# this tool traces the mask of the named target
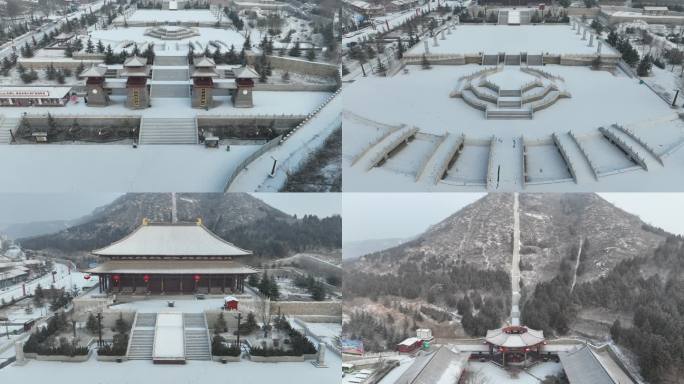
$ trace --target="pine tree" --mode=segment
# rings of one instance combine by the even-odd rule
[[[385,66],[382,62],[378,56],[377,61],[376,72],[381,76],[386,76],[386,74],[387,70]]]
[[[251,36],[252,35],[248,34],[247,35],[244,42],[243,46],[244,50],[251,50]]]
[[[268,295],[271,300],[278,300],[280,296],[279,288],[274,276],[271,276],[269,286],[269,295]]]
[[[650,73],[652,66],[652,61],[651,56],[647,54],[642,58],[637,67],[637,75],[643,77],[648,76]]]
[[[60,70],[61,71],[57,71],[56,75],[56,79],[59,85],[60,84],[65,84],[65,78],[64,73]]]
[[[105,51],[105,56],[104,60],[105,64],[110,65],[115,64],[116,60],[111,46],[112,45],[108,44]]]
[[[218,317],[214,325],[214,332],[218,334],[219,333],[228,331],[227,326],[223,313],[221,312]]]
[[[293,46],[290,50],[288,54],[293,57],[299,57],[301,56],[301,52],[300,45],[299,41],[296,41]]]
[[[315,50],[311,49],[307,51],[307,55],[306,57],[308,61],[315,61],[316,56],[314,51]]]
[[[399,59],[403,58],[404,48],[403,43],[401,37],[398,38],[397,52],[397,56]]]
[[[98,323],[96,317],[91,313],[90,313],[87,320],[86,325],[86,329],[92,334],[97,334],[99,331]]]
[[[97,47],[97,52],[101,54],[104,53],[105,53],[105,47],[101,40],[98,40]]]
[[[86,53],[92,54],[93,52],[94,54],[94,46],[92,41],[90,38],[87,40],[86,47]]]

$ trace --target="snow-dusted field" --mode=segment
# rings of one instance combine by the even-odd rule
[[[484,52],[490,54],[495,54],[501,52],[516,54],[523,52],[530,54],[550,53],[555,54],[577,54],[596,53],[596,40],[593,47],[588,46],[589,38],[582,40],[582,35],[577,35],[569,25],[530,25],[520,26],[498,25],[471,25],[465,24],[457,26],[451,35],[445,34],[446,40],[437,39],[439,45],[435,47],[431,38],[429,44],[429,52],[435,54],[471,53]],[[422,42],[408,51],[412,54],[424,54],[424,47]],[[611,52],[611,48],[604,44],[602,48],[603,53]]]
[[[202,192],[222,192],[226,181],[241,161],[260,147],[255,145],[231,146],[231,151],[226,151],[224,146],[218,149],[207,149],[198,145],[158,145],[140,146],[135,149],[130,146],[118,145],[1,145],[0,150],[0,163],[7,165],[2,172],[3,181],[0,185],[0,192],[15,192],[38,191],[45,193],[66,193],[87,190],[93,192],[164,192],[173,191]]]
[[[386,78],[370,77],[351,83],[345,91],[345,109],[361,116],[388,124],[397,125],[402,123],[419,127],[421,131],[440,134],[447,130],[451,132],[465,133],[467,137],[518,136],[524,133],[525,137],[531,139],[548,136],[551,132],[584,131],[594,131],[597,127],[618,122],[625,124],[657,119],[675,112],[668,105],[645,86],[637,81],[603,71],[593,71],[589,68],[546,65],[543,71],[562,76],[572,97],[568,99],[562,99],[547,109],[537,112],[532,120],[486,120],[483,112],[468,105],[460,98],[450,98],[449,94],[457,84],[459,78],[482,69],[479,65],[435,66],[429,70],[423,70],[418,66],[408,66],[409,73]],[[519,71],[515,67],[502,72]]]
[[[309,362],[281,363],[256,363],[245,359],[224,365],[213,361],[189,361],[183,365],[155,365],[151,361],[133,360],[119,364],[111,362],[97,362],[93,353],[87,362],[75,363],[52,362],[31,360],[25,366],[10,365],[0,370],[0,381],[4,383],[30,383],[109,384],[138,384],[143,381],[158,383],[189,384],[201,384],[217,382],[225,384],[258,384],[294,381],[301,384],[339,383],[341,372],[341,359],[329,350],[325,353],[327,368],[317,368]]]
[[[684,155],[678,151],[684,142],[684,122],[673,108],[645,85],[618,72],[594,71],[589,68],[548,65],[542,70],[564,79],[563,84],[571,95],[534,114],[532,119],[497,120],[485,118],[484,112],[468,105],[462,98],[448,96],[457,86],[459,78],[482,69],[479,65],[435,66],[428,71],[416,66],[408,66],[409,72],[385,78],[372,76],[355,81],[346,88],[345,97],[343,163],[345,191],[481,190],[490,172],[489,188],[504,190],[520,190],[522,186],[522,155],[519,140],[522,135],[528,143],[546,143],[530,149],[528,164],[530,190],[550,191],[641,190],[670,190],[683,184],[680,177]],[[465,135],[466,145],[448,169],[448,175],[442,182],[435,184],[423,180],[415,181],[414,169],[420,169],[427,154],[425,149],[415,145],[416,139],[380,166],[367,171],[364,162],[382,149],[377,143],[384,134],[401,126],[418,128],[419,133]],[[621,125],[632,132],[658,155],[668,155],[663,165],[644,146],[620,133],[647,163],[648,172],[636,166],[622,150],[602,137],[597,128],[614,125]],[[520,84],[528,81],[517,67],[507,67],[491,77],[501,87],[518,88]],[[551,140],[551,134],[556,134],[565,146],[577,176],[577,184],[571,180],[567,167]],[[597,182],[589,165],[568,132],[572,132],[580,141],[602,177]],[[487,143],[495,137],[494,151],[490,153]]]
[[[176,21],[189,22],[214,22],[218,19],[207,9],[174,10],[143,9],[138,9],[131,15],[126,17],[126,20],[130,22],[172,22]],[[124,20],[121,16],[117,20],[119,19]]]
[[[201,35],[177,40],[164,40],[143,34],[149,28],[143,27],[130,27],[128,28],[119,28],[103,30],[94,30],[89,34],[94,42],[101,40],[104,45],[111,44],[113,48],[117,44],[124,41],[131,41],[136,42],[140,45],[143,42],[152,42],[158,45],[163,45],[174,46],[176,42],[181,42],[185,44],[189,42],[199,42],[203,47],[210,41],[217,41],[223,44],[222,51],[226,51],[232,44],[238,52],[241,50],[245,39],[240,33],[233,30],[200,27],[196,29]]]

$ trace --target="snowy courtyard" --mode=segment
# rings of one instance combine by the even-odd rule
[[[149,361],[138,360],[121,363],[97,361],[93,353],[88,361],[81,363],[71,363],[40,361],[33,360],[22,366],[11,365],[0,370],[0,380],[4,383],[41,383],[45,382],[79,384],[137,384],[144,380],[151,380],[156,383],[193,384],[208,383],[218,381],[227,384],[260,384],[281,381],[294,380],[302,384],[334,383],[339,381],[341,369],[341,358],[328,349],[326,356],[327,368],[317,368],[309,362],[258,363],[244,359],[240,362],[224,364],[211,361],[190,361],[183,365],[156,365]]]
[[[617,190],[624,188],[670,188],[678,182],[675,175],[682,170],[678,165],[683,156],[678,149],[684,142],[684,123],[673,109],[644,84],[620,72],[597,71],[587,67],[548,65],[539,68],[554,81],[543,80],[537,88],[544,90],[547,85],[567,94],[525,119],[487,119],[487,112],[473,106],[473,102],[457,96],[466,77],[486,68],[479,65],[434,66],[428,70],[410,64],[407,71],[388,77],[370,76],[347,86],[344,115],[343,159],[345,190],[479,190],[483,188],[508,190],[525,188],[543,191],[554,191],[560,188],[585,191],[598,189]],[[482,75],[479,85],[486,81],[494,89],[523,89],[536,80],[517,66],[503,66],[496,72]],[[482,86],[479,91],[485,99],[498,97],[498,104],[508,100]],[[496,109],[495,99],[487,108]]]
[[[155,44],[155,51],[158,53],[165,50],[175,50],[187,52],[187,43],[193,43],[199,51],[203,50],[211,41],[221,45],[221,50],[224,52],[229,50],[233,46],[238,53],[243,45],[245,38],[243,35],[236,31],[228,29],[220,29],[204,27],[193,27],[192,30],[196,31],[199,35],[182,38],[177,40],[165,40],[144,34],[150,28],[144,27],[130,27],[128,28],[119,28],[103,30],[95,30],[90,32],[90,36],[95,43],[100,39],[105,46],[110,44],[115,52],[119,52],[123,46],[135,42],[141,46],[146,42]],[[163,27],[167,29],[171,30],[175,27]],[[174,49],[178,45],[178,49]]]
[[[429,52],[433,54],[459,54],[484,52],[491,54],[502,52],[514,54],[525,52],[532,54],[550,53],[555,54],[584,54],[596,52],[596,43],[590,48],[588,37],[584,40],[568,25],[530,25],[520,26],[498,25],[459,25],[449,34],[445,34],[445,40],[441,40],[441,36],[437,39],[438,45],[434,45],[431,38],[429,42]],[[424,47],[422,42],[407,52],[411,54],[424,54]],[[613,52],[605,43],[602,48],[603,53]]]

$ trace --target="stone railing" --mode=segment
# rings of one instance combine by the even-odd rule
[[[617,146],[625,153],[629,156],[631,160],[640,165],[644,170],[648,170],[648,167],[643,157],[630,145],[622,138],[617,136],[615,133],[603,127],[599,127],[599,131],[603,134],[604,137]]]
[[[575,132],[569,131],[568,133],[579,149],[582,154],[589,165],[596,180],[598,180],[599,175],[599,171],[598,168],[593,161],[589,156],[586,150],[583,145],[574,133]]]

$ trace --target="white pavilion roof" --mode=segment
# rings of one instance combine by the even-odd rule
[[[252,252],[240,248],[220,238],[199,223],[166,224],[156,223],[145,223],[130,234],[122,239],[106,247],[93,251],[93,254],[101,256],[242,256],[251,254]]]
[[[543,331],[530,329],[525,327],[514,326],[512,327],[506,327],[493,330],[488,330],[485,339],[489,343],[497,346],[509,348],[520,348],[533,346],[542,343],[544,340]],[[511,332],[511,330],[519,330],[515,332]]]
[[[259,78],[259,74],[252,68],[250,66],[246,66],[244,67],[238,68],[234,70],[235,79],[236,78]]]

